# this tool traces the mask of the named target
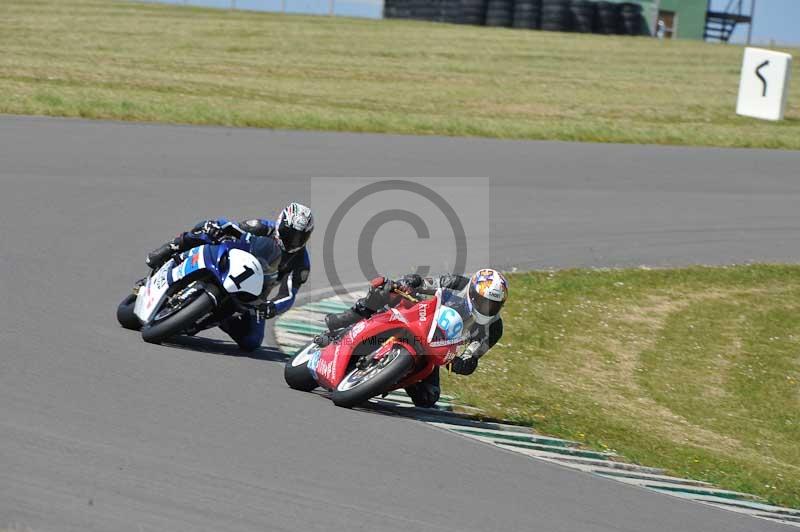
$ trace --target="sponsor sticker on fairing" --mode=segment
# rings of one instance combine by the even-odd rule
[[[364,321],[360,321],[354,325],[350,332],[350,337],[353,339],[359,334],[366,328],[366,324]]]
[[[459,338],[463,329],[463,320],[458,312],[452,308],[447,306],[441,306],[438,310],[435,318],[439,327],[447,340]]]
[[[403,323],[408,325],[409,323],[407,319],[402,315],[402,313],[395,308],[391,308],[392,315],[389,321],[391,322],[395,321],[399,321]]]
[[[318,377],[317,371],[317,367],[319,363],[321,355],[321,350],[317,350],[310,358],[307,363],[307,367],[311,373],[316,381]]]
[[[161,290],[166,287],[167,283],[167,278],[169,266],[168,264],[165,264],[158,272],[153,280],[153,285],[156,290]]]
[[[333,363],[322,360],[320,360],[316,368],[316,373],[323,376],[326,379],[330,381],[332,380],[333,367]]]
[[[315,373],[322,376],[329,381],[333,383],[342,345],[341,343],[336,343],[332,361],[329,362],[325,360],[321,359],[319,355],[317,357],[317,362],[315,365]]]

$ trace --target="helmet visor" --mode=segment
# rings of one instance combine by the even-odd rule
[[[310,236],[310,232],[306,231],[301,231],[288,226],[284,226],[279,229],[280,234],[280,238],[284,246],[287,251],[294,251],[305,245]]]
[[[503,301],[495,301],[480,295],[474,286],[470,286],[470,297],[474,310],[485,316],[494,316],[498,314],[502,308],[504,303]]]

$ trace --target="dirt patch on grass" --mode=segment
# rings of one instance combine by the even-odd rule
[[[497,416],[529,423],[545,433],[580,440],[597,449],[614,449],[639,463],[714,483],[724,488],[758,494],[774,503],[800,507],[800,460],[796,448],[796,394],[800,389],[791,382],[797,376],[796,337],[800,337],[800,267],[780,265],[725,266],[678,269],[536,272],[515,276],[515,293],[506,310],[507,335],[471,380],[445,377],[445,385],[469,403]]]
[[[608,316],[609,331],[595,330],[592,334],[573,337],[571,347],[566,348],[576,354],[581,363],[568,380],[555,374],[550,377],[566,388],[589,394],[604,409],[614,410],[615,414],[638,420],[652,432],[675,443],[691,445],[732,455],[742,453],[743,448],[741,442],[729,436],[720,434],[692,423],[685,418],[653,400],[637,381],[637,373],[641,371],[640,358],[641,353],[654,347],[660,332],[671,314],[685,310],[689,305],[698,301],[723,298],[736,291],[704,293],[678,299],[669,296],[649,295],[639,304],[622,307]],[[707,392],[712,395],[724,395],[724,377],[721,371],[718,381],[708,383]],[[598,356],[599,351],[613,354],[613,362],[602,356]]]

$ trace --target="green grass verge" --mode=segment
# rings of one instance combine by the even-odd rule
[[[800,149],[800,82],[792,87],[788,120],[771,124],[734,115],[742,48],[685,41],[658,41],[654,39],[554,33],[402,21],[381,21],[241,12],[100,0],[2,0],[0,8],[0,112],[7,113],[240,126],[593,141],[780,148]],[[800,61],[795,62],[795,78],[800,80]]]
[[[470,378],[447,375],[443,387],[464,402],[482,409],[490,416],[514,420],[551,435],[574,439],[600,450],[614,449],[636,463],[665,468],[674,474],[712,482],[721,487],[760,495],[776,503],[800,508],[800,266],[755,266],[653,270],[567,271],[513,275],[510,279],[510,299],[504,314],[505,334],[500,343],[482,360],[479,370]]]

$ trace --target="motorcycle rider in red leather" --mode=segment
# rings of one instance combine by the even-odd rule
[[[337,314],[328,314],[325,319],[328,331],[319,335],[315,340],[318,345],[325,346],[338,337],[344,328],[398,303],[401,298],[391,292],[395,288],[417,297],[431,296],[437,289],[442,288],[442,303],[456,309],[461,314],[463,321],[462,335],[466,344],[464,352],[453,360],[451,367],[456,374],[469,375],[475,371],[479,359],[500,340],[503,332],[503,323],[499,313],[508,296],[507,280],[500,272],[490,269],[481,269],[470,278],[459,275],[447,274],[432,278],[423,278],[416,274],[407,275],[395,282],[381,277],[374,280],[366,296],[355,303],[352,308]],[[433,407],[440,397],[439,367],[425,380],[405,389],[416,406],[428,408]]]

